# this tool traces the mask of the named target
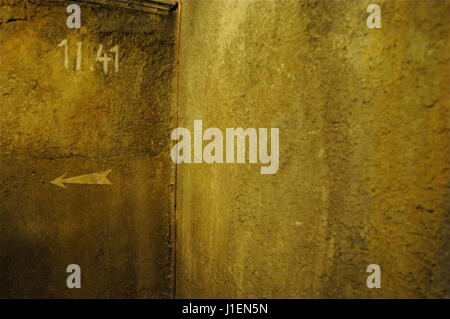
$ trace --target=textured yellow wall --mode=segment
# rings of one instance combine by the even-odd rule
[[[203,127],[280,127],[280,171],[275,175],[259,175],[259,165],[229,164],[184,164],[179,167],[177,190],[177,297],[285,297],[289,298],[344,297],[450,297],[449,170],[449,1],[342,1],[338,0],[224,1],[184,0],[181,24],[180,126],[192,129],[194,120],[203,120]],[[382,30],[366,28],[367,4],[380,3],[382,10]],[[382,267],[382,289],[366,288],[366,266],[373,263]]]
[[[183,0],[180,37],[175,40],[176,18],[99,7],[83,9],[83,28],[78,31],[66,28],[64,6],[35,6],[24,0],[0,2],[0,297],[173,297],[173,236],[176,227],[176,297],[273,297],[282,298],[357,297],[450,297],[449,90],[449,0],[412,1],[282,0]],[[260,164],[183,164],[177,167],[176,224],[172,220],[174,168],[168,155],[170,135],[176,119],[174,105],[178,97],[178,126],[193,129],[193,120],[203,120],[203,127],[280,128],[280,169],[276,175],[260,175]],[[68,185],[67,191],[48,182],[66,172],[73,176],[112,168],[111,186]],[[120,45],[120,73],[103,74],[100,62],[90,70],[100,43],[108,50],[115,44]],[[366,5],[374,2],[382,5],[382,29],[372,31],[366,27]],[[82,289],[67,290],[65,268],[72,262],[82,266]],[[382,266],[382,289],[366,288],[366,266],[373,263]],[[180,45],[179,96],[174,84],[175,41]],[[56,45],[66,37],[70,43],[70,70],[63,67],[63,50]],[[74,70],[77,40],[83,42],[83,70]]]
[[[82,28],[78,30],[66,27],[66,6],[35,6],[26,1],[2,1],[0,8],[0,278],[0,297],[171,297],[173,283],[171,231],[174,168],[168,155],[169,134],[174,124],[174,73],[176,16],[164,17],[117,9],[82,6]],[[69,177],[100,171],[112,168],[109,178],[113,185],[67,185],[68,190],[49,184],[51,180],[67,172]],[[114,72],[114,61],[110,62],[108,75],[103,74],[101,62],[94,62],[100,43],[111,58],[115,55],[109,51],[115,44],[120,46],[119,73]],[[82,289],[66,288],[66,266],[73,263],[80,264],[82,272]],[[82,70],[75,71],[76,41],[83,41]],[[64,49],[56,46],[66,37],[69,42],[69,69],[64,68]]]

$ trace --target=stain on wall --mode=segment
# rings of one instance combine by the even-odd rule
[[[173,291],[173,249],[172,234],[174,169],[169,156],[169,136],[174,124],[174,77],[176,15],[162,16],[106,7],[82,5],[82,29],[69,29],[66,25],[66,5],[34,5],[27,1],[2,1],[0,8],[0,182],[0,297],[47,297],[159,298],[171,296]],[[67,184],[67,190],[48,183],[65,173],[70,177],[107,170],[113,169],[108,177],[113,185],[85,185]],[[82,272],[82,289],[67,289],[66,284],[66,266],[73,263],[80,264]],[[96,61],[99,45],[103,45],[102,59],[106,53],[110,59],[107,75],[103,70],[103,61]],[[64,65],[64,48],[57,45],[64,39],[68,40],[68,69]],[[115,53],[110,51],[115,45],[119,46],[119,72],[115,73]],[[81,70],[76,70],[78,41],[82,43]]]
[[[315,0],[249,1],[220,1],[184,0],[181,22],[180,91],[180,126],[193,130],[193,120],[203,120],[203,127],[280,128],[280,171],[275,175],[260,175],[259,165],[227,164],[184,164],[179,167],[177,190],[177,296],[184,298],[371,298],[450,297],[449,174],[449,1],[378,1],[382,10],[382,29],[368,29],[366,25],[368,1],[319,1]],[[366,267],[374,263],[382,267],[382,289],[368,289]]]

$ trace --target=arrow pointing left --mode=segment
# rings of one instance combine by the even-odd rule
[[[57,186],[67,189],[68,188],[64,185],[68,183],[73,184],[85,184],[108,185],[112,185],[112,184],[107,177],[112,170],[111,169],[107,170],[94,173],[78,176],[74,177],[66,178],[67,173],[57,178],[50,182],[51,183]]]

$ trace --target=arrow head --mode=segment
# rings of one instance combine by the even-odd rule
[[[65,174],[57,178],[50,182],[51,183],[57,186],[61,187],[65,189],[67,189],[67,188],[64,184],[64,180],[66,175],[68,174],[66,172]]]
[[[98,181],[102,184],[108,185],[112,185],[112,184],[107,177],[109,177],[108,176],[112,170],[113,169],[109,169],[98,173],[99,177],[100,177],[100,181]]]

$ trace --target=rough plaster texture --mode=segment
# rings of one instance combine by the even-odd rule
[[[26,1],[1,1],[0,12],[0,273],[0,297],[137,297],[154,298],[171,296],[173,289],[173,249],[171,239],[174,169],[168,156],[169,135],[174,123],[174,105],[175,15],[165,17],[118,9],[82,6],[82,29],[67,29],[65,5],[35,6]],[[113,169],[109,177],[113,185],[68,185],[67,191],[48,182],[67,172],[69,177],[105,170]],[[106,52],[116,44],[120,46],[120,72],[115,74],[111,62],[109,75],[102,73],[102,64],[94,61],[100,43]],[[66,266],[73,263],[80,264],[82,271],[82,289],[66,289]],[[66,37],[69,41],[70,69],[63,67],[63,49],[56,46]],[[83,62],[81,71],[75,71],[76,41],[83,42]]]
[[[179,167],[177,190],[177,297],[285,297],[289,298],[348,297],[450,297],[449,144],[449,1],[375,1],[382,6],[382,29],[372,31],[366,27],[366,6],[374,1],[261,0],[247,1],[218,1],[184,0],[181,19],[180,126],[192,129],[194,120],[203,120],[203,127],[280,127],[281,168],[276,175],[259,175],[259,165],[187,164]],[[382,289],[366,288],[366,266],[373,263],[382,266]]]

